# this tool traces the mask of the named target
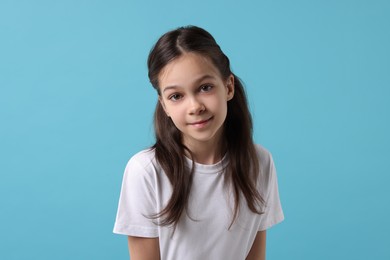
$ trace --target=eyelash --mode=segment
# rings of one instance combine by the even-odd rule
[[[212,90],[213,86],[210,84],[206,84],[201,86],[200,85],[199,92],[208,92]],[[170,100],[175,102],[182,98],[182,95],[177,93],[175,93],[171,95],[167,98]]]
[[[206,85],[202,85],[200,88],[200,91],[207,92],[209,92],[213,87],[213,86],[209,84],[204,84]],[[204,90],[205,87],[207,87],[207,90]]]
[[[170,95],[168,98],[169,100],[174,101],[178,101],[179,97],[178,99],[179,96],[181,99],[181,95],[179,94],[175,94],[177,93]]]

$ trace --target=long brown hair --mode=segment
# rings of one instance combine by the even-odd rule
[[[256,183],[259,173],[259,162],[252,136],[252,119],[248,107],[246,95],[240,79],[231,72],[229,59],[222,51],[211,34],[201,28],[194,26],[187,26],[170,31],[161,36],[151,51],[148,58],[148,75],[152,85],[160,96],[158,77],[163,68],[170,62],[185,53],[192,52],[208,57],[219,71],[223,79],[227,80],[230,75],[234,75],[234,96],[227,104],[227,114],[224,124],[224,139],[226,144],[229,161],[226,167],[225,178],[225,184],[232,188],[234,196],[234,213],[230,227],[234,222],[238,213],[242,193],[250,210],[255,213],[262,214],[260,207],[264,202],[256,187]],[[170,118],[165,113],[162,106],[158,100],[154,116],[154,123],[156,139],[154,146],[156,158],[167,176],[172,186],[172,194],[165,208],[152,217],[156,218],[161,217],[160,225],[171,225],[175,227],[181,216],[188,206],[188,202],[191,189],[194,169],[194,162],[192,167],[187,167],[184,155],[185,150],[190,154],[192,153],[182,142],[182,135]]]

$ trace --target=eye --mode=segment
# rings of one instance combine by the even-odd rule
[[[208,92],[214,87],[212,85],[206,84],[207,85],[203,85],[200,87],[200,91],[203,92]]]
[[[171,95],[167,98],[172,101],[177,101],[181,99],[182,97],[182,95],[176,93]]]

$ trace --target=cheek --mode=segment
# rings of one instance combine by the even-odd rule
[[[227,115],[227,103],[225,102],[221,102],[217,108],[216,108],[218,112],[219,123],[223,124],[225,122]]]
[[[217,111],[222,114],[226,114],[227,108],[227,101],[224,99],[220,98],[213,101],[215,102],[212,102],[212,106],[214,111]]]
[[[167,110],[168,113],[175,125],[179,124],[183,122],[185,118],[185,115],[182,108],[179,106],[175,106],[173,107],[169,107]]]

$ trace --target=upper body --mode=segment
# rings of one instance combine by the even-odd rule
[[[115,233],[136,237],[158,238],[159,251],[161,259],[245,259],[248,255],[258,232],[263,231],[283,220],[283,214],[279,198],[276,173],[271,154],[261,146],[257,146],[260,164],[260,173],[257,186],[265,200],[265,206],[261,215],[251,212],[245,203],[241,203],[237,219],[229,229],[232,217],[232,201],[230,188],[224,186],[224,167],[229,159],[225,157],[215,164],[207,165],[195,163],[195,169],[193,187],[188,206],[188,212],[184,213],[174,233],[172,227],[159,226],[153,219],[148,218],[162,209],[169,199],[172,192],[169,181],[154,156],[154,150],[145,150],[132,157],[125,169],[117,216],[114,228]],[[191,161],[187,159],[190,166]]]
[[[124,177],[114,232],[128,236],[131,260],[222,259],[226,260],[255,259],[265,259],[265,229],[283,220],[283,213],[280,205],[275,167],[271,156],[263,147],[254,145],[252,135],[253,126],[244,88],[240,80],[230,69],[230,62],[210,33],[199,27],[190,26],[178,28],[163,35],[151,50],[148,59],[148,77],[158,95],[158,99],[154,117],[156,141],[152,148],[136,154],[128,163]]]

